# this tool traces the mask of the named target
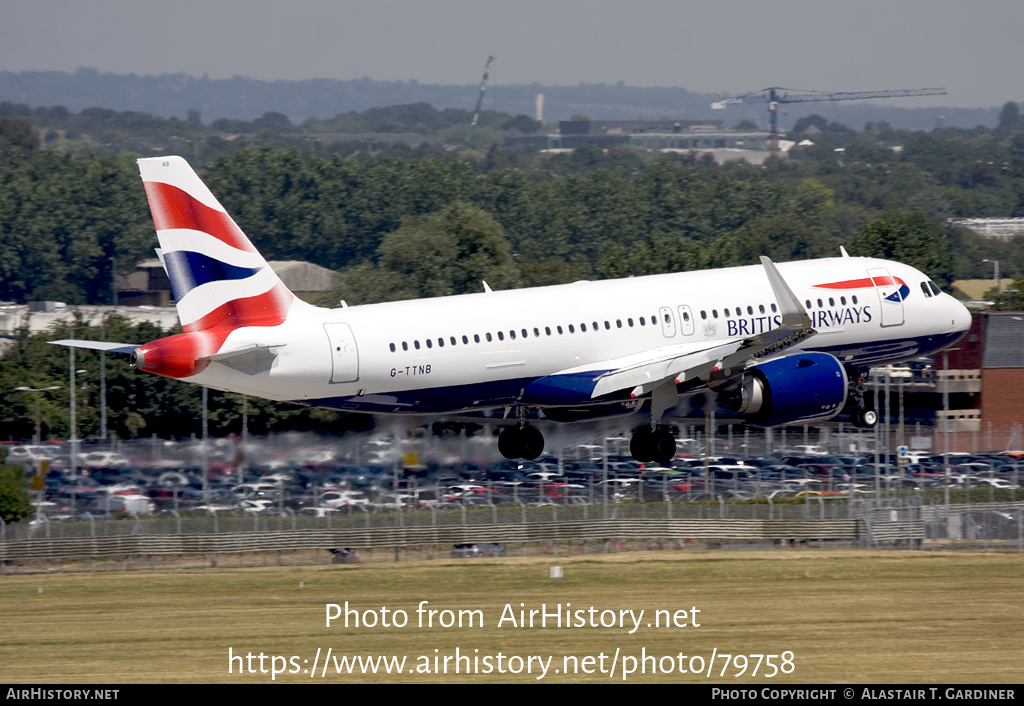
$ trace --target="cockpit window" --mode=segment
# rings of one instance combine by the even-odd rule
[[[933,282],[932,281],[928,281],[928,285],[932,290],[935,295],[939,295],[941,292],[940,288]]]
[[[929,298],[933,296],[927,282],[922,282],[920,286],[925,296]]]

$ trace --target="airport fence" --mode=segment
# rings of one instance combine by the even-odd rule
[[[0,540],[0,569],[4,573],[51,569],[50,562],[88,568],[180,566],[334,563],[492,555],[575,554],[646,549],[800,546],[1024,551],[1024,503],[926,503],[915,497],[853,500],[816,497],[812,502],[771,504],[734,502],[700,503],[620,503],[605,505],[580,505],[463,507],[455,510],[357,509],[324,518],[274,515],[155,518],[61,522],[27,522],[3,525]]]

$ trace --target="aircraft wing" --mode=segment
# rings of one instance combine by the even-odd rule
[[[795,345],[815,334],[810,318],[770,259],[762,256],[761,260],[775,296],[781,317],[781,325],[765,333],[722,341],[696,341],[666,346],[639,353],[561,371],[553,376],[579,380],[590,377],[594,384],[591,393],[592,399],[629,389],[632,397],[642,396],[670,382],[674,384],[718,374],[727,378],[739,373],[753,360],[775,354]]]
[[[52,344],[78,348],[97,350],[118,353],[132,353],[138,346],[138,344],[132,344],[71,339],[67,339],[49,342]]]

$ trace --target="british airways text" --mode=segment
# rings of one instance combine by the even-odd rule
[[[872,320],[870,305],[859,307],[849,307],[836,310],[819,310],[808,312],[811,319],[812,326],[817,329],[833,327],[849,324],[867,323]],[[727,320],[727,336],[756,335],[780,326],[783,320],[780,315],[758,317],[734,319]]]

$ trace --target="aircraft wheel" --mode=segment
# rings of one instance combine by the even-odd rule
[[[519,426],[511,426],[505,428],[500,434],[498,438],[498,448],[500,453],[507,459],[513,460],[521,458],[523,450],[522,435]]]
[[[650,446],[651,452],[651,460],[663,465],[670,462],[676,453],[676,440],[666,429],[660,429],[652,435]]]
[[[875,427],[878,422],[878,414],[876,410],[872,409],[858,409],[855,415],[854,422],[855,426],[869,429]]]
[[[653,460],[653,433],[649,426],[643,426],[636,430],[630,442],[630,452],[634,459],[642,463],[648,462]]]
[[[533,460],[539,457],[543,451],[544,447],[544,439],[542,433],[534,427],[527,426],[520,429],[520,449],[522,458],[526,460]]]

